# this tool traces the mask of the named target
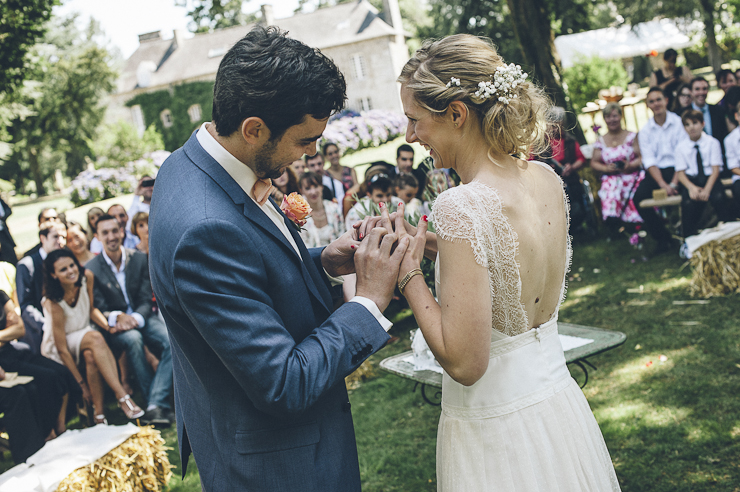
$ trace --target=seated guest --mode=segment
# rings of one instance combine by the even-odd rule
[[[653,206],[640,207],[641,201],[652,198],[653,190],[663,189],[669,197],[678,194],[678,177],[675,172],[675,150],[679,143],[687,138],[686,133],[680,119],[675,113],[667,112],[665,96],[660,88],[654,87],[648,91],[646,102],[649,109],[653,112],[653,116],[640,131],[638,135],[639,147],[642,159],[642,164],[646,172],[634,195],[633,200],[638,208],[638,212],[643,220],[646,232],[657,242],[655,253],[657,254],[670,251],[671,246],[671,235]]]
[[[324,200],[322,179],[320,175],[312,172],[306,172],[299,178],[299,185],[301,193],[306,199],[312,210],[311,216],[307,220],[300,233],[307,248],[326,246],[338,238],[345,232],[344,225],[344,220],[340,209],[340,205],[331,200]]]
[[[729,133],[727,123],[726,113],[725,109],[716,105],[711,105],[706,102],[709,86],[707,80],[702,77],[696,77],[691,81],[692,93],[692,108],[701,112],[704,118],[704,132],[720,141],[722,147],[724,139]],[[722,148],[723,155],[724,157],[724,148]]]
[[[139,212],[132,218],[131,225],[132,232],[140,241],[136,249],[141,252],[148,255],[149,251],[149,235],[148,222],[149,214],[145,212]]]
[[[345,193],[351,188],[359,183],[355,169],[347,166],[343,166],[340,162],[341,157],[341,153],[337,144],[332,142],[327,142],[322,145],[322,152],[325,160],[329,162],[329,167],[325,169],[326,174],[331,177],[342,182]]]
[[[75,256],[81,266],[85,265],[96,256],[88,248],[88,240],[87,231],[82,226],[82,225],[74,221],[69,221],[67,231],[67,242],[66,246]]]
[[[728,88],[728,89],[723,100],[725,104],[726,116],[726,121],[730,132],[739,126],[736,117],[736,108],[738,103],[740,103],[740,85],[736,85]]]
[[[0,388],[0,410],[3,414],[3,425],[8,435],[11,456],[15,464],[23,463],[31,456],[41,449],[45,443],[42,427],[37,418],[37,414],[41,412],[41,403],[38,393],[33,382],[23,385],[19,385],[9,388]],[[4,380],[6,376],[5,370],[0,366],[0,381]]]
[[[41,227],[39,235],[42,247],[37,251],[19,261],[16,274],[16,283],[18,299],[22,317],[25,327],[25,334],[22,340],[28,344],[33,354],[39,354],[42,335],[42,328],[44,320],[41,302],[43,295],[43,261],[51,251],[66,247],[66,228],[58,221],[46,221]]]
[[[417,198],[421,199],[426,185],[426,167],[420,164],[417,168],[413,169],[414,151],[413,147],[407,144],[402,144],[397,149],[396,167],[391,174],[392,179],[401,174],[408,173],[413,175],[416,179],[418,183]]]
[[[611,238],[616,238],[619,229],[623,223],[643,223],[632,198],[645,173],[641,169],[641,160],[636,133],[628,131],[622,128],[622,110],[618,103],[608,103],[602,112],[608,131],[595,142],[593,154],[590,165],[596,171],[601,174],[601,184],[598,194],[601,200],[602,212],[603,219]]]
[[[299,178],[307,171],[307,167],[305,162],[303,159],[299,159],[297,160],[296,160],[291,163],[291,167],[293,170],[297,178]]]
[[[116,327],[108,328],[108,323],[98,308],[92,303],[94,278],[93,273],[81,266],[72,252],[64,249],[50,252],[45,261],[45,294],[44,309],[46,319],[41,351],[44,356],[66,366],[81,387],[84,399],[93,404],[95,424],[107,424],[104,412],[104,380],[112,390],[127,418],[132,419],[142,417],[144,413],[124,390],[119,381],[115,359],[102,334],[91,327],[91,320],[106,331],[115,332]],[[84,358],[86,373],[85,379],[77,368]]]
[[[674,94],[676,90],[681,83],[688,83],[691,79],[691,73],[687,66],[677,66],[677,52],[673,49],[668,49],[664,52],[663,59],[663,67],[658,69],[651,74],[649,82],[649,87],[657,87],[662,90],[666,98],[668,107],[670,107],[674,99]]]
[[[322,183],[324,188],[323,195],[324,199],[330,200],[334,199],[341,204],[345,196],[345,191],[342,182],[329,176],[327,172],[324,169],[324,158],[320,151],[312,156],[305,155],[304,157],[306,164],[306,171],[310,171],[322,176]]]
[[[89,230],[88,233],[88,242],[90,251],[96,255],[100,254],[103,248],[101,243],[95,235],[97,219],[105,213],[100,207],[92,207],[87,214]]]
[[[117,351],[124,351],[148,404],[142,422],[169,427],[174,417],[168,399],[172,391],[173,372],[170,345],[165,325],[153,311],[153,294],[149,276],[147,256],[139,252],[122,246],[124,234],[121,225],[117,219],[109,215],[102,215],[97,224],[97,234],[104,247],[104,251],[88,263],[87,268],[92,271],[96,279],[94,286],[94,305],[103,313],[111,330],[106,335],[113,349]],[[145,344],[160,360],[157,369],[153,374],[147,362],[144,349]]]
[[[16,267],[12,264],[8,262],[0,261],[0,291],[5,292],[17,308],[19,306],[16,288]],[[0,252],[2,248],[0,245]]]
[[[674,99],[669,109],[680,117],[686,110],[692,109],[692,99],[691,84],[681,84],[678,88]]]
[[[737,81],[735,77],[734,72],[726,69],[722,69],[716,73],[716,78],[717,86],[722,90],[724,94],[722,99],[716,104],[726,110],[727,110],[726,102],[725,97],[730,87],[734,87],[737,86]]]
[[[150,209],[155,179],[148,175],[144,175],[140,179],[136,188],[132,202],[132,203],[127,212],[129,220],[125,228],[133,233],[131,222],[133,216],[140,212],[149,213]]]
[[[583,184],[577,171],[582,168],[585,162],[585,158],[581,151],[580,146],[573,135],[565,129],[565,122],[566,116],[564,108],[556,107],[551,111],[552,123],[549,129],[551,154],[546,161],[561,177],[565,185],[565,191],[570,203],[571,233],[578,230],[586,217],[587,210],[585,209]]]
[[[274,201],[279,205],[282,203],[283,197],[295,192],[299,192],[298,181],[292,167],[288,166],[284,170],[281,176],[273,180],[272,181],[273,189],[271,195]]]
[[[732,189],[735,217],[740,216],[740,127],[736,127],[725,139],[725,146],[727,161],[727,166],[732,174]],[[735,119],[740,122],[740,101],[735,105]]]
[[[34,377],[33,386],[37,391],[41,400],[34,410],[41,435],[51,440],[66,430],[66,410],[68,401],[77,402],[82,393],[80,387],[68,369],[61,365],[38,354],[34,354],[27,350],[18,350],[10,342],[23,336],[25,329],[22,321],[17,315],[13,304],[4,292],[0,291],[0,346],[0,364],[6,371]]]
[[[41,226],[47,223],[52,222],[61,222],[59,215],[55,208],[43,208],[38,216],[38,225],[41,230]],[[41,243],[39,243],[32,248],[24,253],[23,257],[30,256],[36,252],[38,252],[41,247]]]
[[[394,181],[394,194],[393,203],[397,206],[399,202],[403,202],[405,206],[405,216],[412,217],[415,215],[421,216],[422,201],[417,198],[419,186],[419,182],[413,174],[406,173],[402,173],[397,175]]]
[[[350,210],[345,219],[345,230],[349,231],[353,230],[353,224],[360,221],[367,215],[377,215],[378,211],[376,207],[383,203],[387,205],[390,203],[392,191],[392,183],[388,174],[386,174],[384,166],[379,166],[376,168],[372,168],[366,173],[365,180],[360,187],[360,193],[357,195],[363,197]]]
[[[124,233],[123,243],[123,247],[130,249],[135,249],[139,241],[137,237],[133,235],[131,231],[128,228],[128,215],[122,205],[114,204],[109,208],[107,213],[117,219]],[[99,238],[102,243],[102,239],[99,236]]]
[[[15,251],[16,244],[7,227],[7,220],[12,213],[10,206],[0,197],[0,262],[7,262],[14,266],[17,264],[17,257]]]
[[[728,221],[732,219],[723,187],[718,177],[723,164],[720,143],[714,138],[703,132],[704,123],[703,114],[699,111],[691,110],[684,113],[682,121],[689,138],[681,142],[676,149],[676,170],[681,187],[682,228],[684,237],[695,235],[698,231],[699,221],[707,201],[711,203],[720,221]]]

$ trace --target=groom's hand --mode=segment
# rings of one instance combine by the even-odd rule
[[[321,258],[322,265],[329,275],[335,277],[355,273],[354,256],[361,243],[353,239],[354,232],[347,232],[339,238],[331,243],[322,251]]]
[[[405,237],[399,241],[397,234],[393,233],[382,227],[378,227],[372,230],[363,240],[355,255],[354,260],[357,276],[356,295],[368,298],[374,302],[382,313],[388,305],[395,289],[400,265],[409,244],[409,236]],[[392,249],[397,240],[398,242],[394,252]]]

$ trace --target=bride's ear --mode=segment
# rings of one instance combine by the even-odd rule
[[[469,116],[469,111],[467,105],[460,101],[453,101],[448,107],[448,117],[455,128],[461,128]]]

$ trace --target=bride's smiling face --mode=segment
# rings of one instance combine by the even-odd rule
[[[402,84],[401,97],[404,111],[408,119],[406,141],[410,143],[417,142],[430,152],[430,155],[433,159],[435,168],[452,167],[453,160],[449,152],[451,143],[448,139],[450,134],[449,130],[446,126],[444,117],[435,117],[434,114],[420,106],[416,101],[412,92]]]

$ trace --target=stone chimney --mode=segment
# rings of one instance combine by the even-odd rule
[[[161,31],[154,31],[147,33],[141,34],[138,36],[140,44],[149,41],[161,40]]]
[[[390,25],[398,32],[403,32],[402,18],[399,5],[398,0],[382,0],[383,8],[382,15],[384,20]]]
[[[274,25],[274,18],[273,9],[272,5],[268,4],[264,4],[260,7],[262,15],[262,25],[267,26]]]

